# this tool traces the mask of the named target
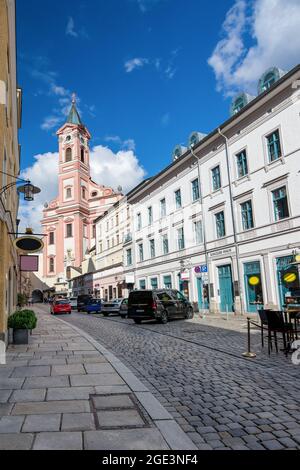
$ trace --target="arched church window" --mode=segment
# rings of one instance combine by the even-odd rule
[[[83,186],[82,188],[82,198],[85,199],[86,199],[86,190]]]
[[[85,162],[84,153],[84,149],[85,148],[81,147],[81,162],[85,163],[83,162]]]
[[[66,187],[66,199],[68,198],[72,198],[72,188],[68,187],[67,189]]]
[[[65,156],[65,161],[67,162],[72,161],[72,150],[70,147],[66,149]]]
[[[49,259],[49,271],[50,273],[54,272],[54,258],[52,257],[50,258]]]

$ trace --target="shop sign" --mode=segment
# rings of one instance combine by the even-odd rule
[[[183,271],[185,272],[181,272],[181,280],[189,280],[190,278],[190,272],[188,271]]]

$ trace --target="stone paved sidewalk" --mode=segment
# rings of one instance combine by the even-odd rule
[[[54,449],[69,450],[73,449],[112,450],[117,449],[192,450],[197,448],[168,412],[126,366],[97,342],[85,333],[38,309],[38,326],[30,338],[30,344],[22,346],[9,346],[7,353],[7,365],[0,365],[0,450],[21,449]]]

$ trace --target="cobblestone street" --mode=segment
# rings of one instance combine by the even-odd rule
[[[123,320],[115,315],[105,319],[100,315],[87,315],[75,312],[70,317],[62,316],[64,320],[80,328],[99,341],[124,362],[161,402],[200,449],[254,449],[300,449],[300,409],[299,392],[300,388],[299,367],[292,364],[290,355],[286,359],[283,353],[267,355],[267,351],[261,352],[260,333],[256,331],[251,335],[251,349],[257,353],[257,358],[250,360],[240,356],[246,349],[246,320],[223,320],[197,319],[190,321],[174,321],[164,325],[153,323],[134,324],[129,320]]]

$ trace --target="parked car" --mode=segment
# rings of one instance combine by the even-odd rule
[[[82,311],[86,312],[87,314],[92,313],[97,313],[101,312],[101,300],[99,299],[91,299],[87,301],[83,307],[81,307]]]
[[[124,298],[121,303],[119,311],[119,316],[120,314],[121,318],[127,318],[128,312],[128,298]]]
[[[92,295],[86,294],[81,294],[83,295],[78,295],[77,300],[77,308],[78,312],[82,311],[86,303],[93,298]]]
[[[50,312],[52,315],[62,313],[62,314],[65,313],[71,314],[71,305],[69,301],[68,300],[60,299],[56,299],[58,300],[54,300],[50,308]]]
[[[118,299],[113,299],[109,301],[103,302],[102,306],[102,310],[101,310],[104,316],[108,316],[110,313],[114,313],[119,314],[120,310],[120,307],[123,300],[122,298]]]
[[[155,319],[161,323],[167,323],[169,319],[178,318],[192,319],[194,314],[192,305],[188,299],[182,294],[179,291],[170,289],[156,289],[154,290],[138,290],[130,292],[128,300],[128,318],[133,319],[135,323],[140,324],[142,320],[146,320]]]
[[[70,300],[71,309],[77,309],[77,297],[70,297],[69,302]]]

